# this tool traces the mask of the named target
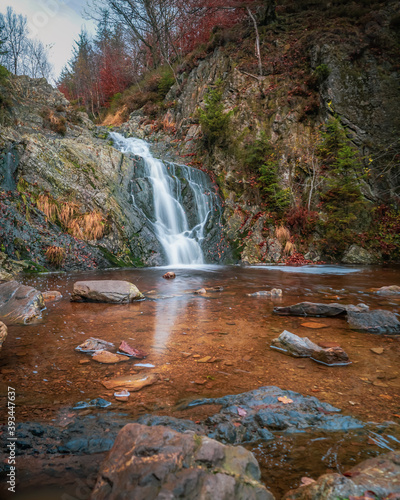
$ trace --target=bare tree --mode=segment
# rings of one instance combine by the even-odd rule
[[[50,47],[46,46],[39,40],[30,40],[28,39],[23,53],[22,64],[22,72],[27,75],[33,78],[44,78],[49,79],[52,73],[52,67],[48,59],[48,51]]]
[[[27,39],[28,35],[27,20],[26,16],[18,15],[13,11],[12,7],[7,7],[5,16],[1,14],[1,22],[4,26],[5,48],[6,46],[7,53],[5,57],[6,67],[15,74],[18,74],[22,56],[26,47]]]

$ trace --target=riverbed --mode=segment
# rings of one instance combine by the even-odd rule
[[[61,273],[24,277],[22,281],[42,291],[56,290],[62,293],[61,301],[48,303],[39,324],[24,326],[11,326],[0,356],[1,396],[5,402],[7,386],[12,385],[17,391],[17,421],[54,422],[78,402],[101,398],[113,403],[107,410],[126,413],[131,420],[148,412],[200,420],[213,410],[207,406],[181,410],[182,403],[201,397],[212,398],[249,391],[262,386],[275,386],[313,396],[367,422],[400,422],[400,336],[384,336],[352,331],[344,318],[316,318],[284,317],[273,314],[274,306],[288,305],[303,301],[351,304],[365,303],[372,309],[381,308],[400,314],[400,299],[385,298],[374,293],[376,288],[400,283],[400,267],[359,267],[309,266],[294,268],[283,266],[201,266],[174,268],[176,279],[163,280],[166,268],[129,269],[81,273]],[[348,354],[352,364],[348,366],[327,367],[307,359],[292,358],[269,348],[271,340],[284,330],[309,338],[314,342],[337,342]],[[71,303],[69,299],[75,280],[125,279],[135,284],[145,296],[145,300],[126,305]],[[74,349],[90,336],[118,344],[123,341],[149,354],[144,361],[135,360],[113,365],[98,364],[85,354]],[[111,377],[136,373],[158,373],[159,382],[131,395],[127,402],[115,402],[112,392],[101,383]],[[275,489],[277,495],[308,472],[299,451],[309,448],[310,437],[305,437],[301,443],[290,437],[283,439],[279,453],[281,463],[283,448],[296,471],[292,479]],[[321,468],[313,474],[333,470],[344,459],[339,454],[329,467],[322,459],[330,445],[326,436],[313,436],[317,445],[315,454]],[[286,466],[279,467],[272,448],[253,447],[265,470],[275,468],[282,475]],[[271,298],[246,295],[279,287],[283,297]],[[222,287],[221,291],[210,290],[205,294],[195,295],[196,289]],[[350,440],[359,451],[365,449],[365,440]],[[318,329],[303,325],[309,321],[321,324]],[[371,453],[378,453],[380,447],[371,442]],[[383,348],[381,355],[370,349]],[[350,461],[357,455],[353,449]]]

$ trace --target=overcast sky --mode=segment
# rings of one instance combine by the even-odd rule
[[[61,70],[71,56],[74,42],[77,38],[82,26],[85,26],[90,33],[94,31],[93,22],[83,19],[82,12],[86,5],[86,0],[0,0],[0,12],[5,13],[7,6],[12,6],[15,12],[27,16],[31,37],[35,37],[42,41],[45,45],[52,45],[50,53],[50,60],[54,68],[54,74],[57,79]]]

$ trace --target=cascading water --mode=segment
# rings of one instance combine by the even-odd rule
[[[202,171],[186,166],[163,162],[153,157],[146,142],[137,138],[125,138],[120,134],[112,132],[110,135],[116,146],[122,153],[130,153],[142,159],[143,172],[139,175],[142,184],[147,183],[151,193],[150,197],[142,196],[140,190],[137,197],[132,191],[133,201],[147,218],[164,250],[169,265],[190,264],[204,264],[203,251],[201,245],[205,235],[205,227],[210,215],[215,208],[217,195],[213,192],[209,178]],[[140,185],[137,178],[135,184]]]

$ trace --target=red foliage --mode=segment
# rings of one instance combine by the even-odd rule
[[[305,259],[304,255],[300,253],[296,252],[289,257],[285,260],[285,265],[296,266],[302,266],[312,264],[314,264],[313,261]]]

